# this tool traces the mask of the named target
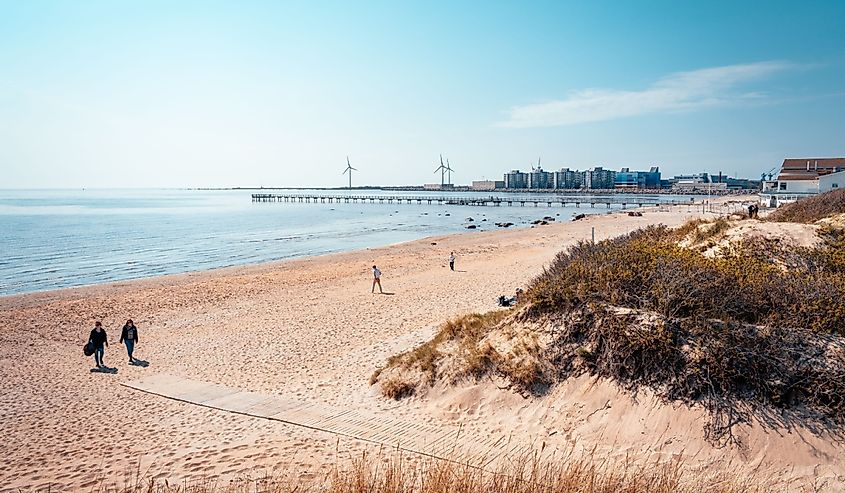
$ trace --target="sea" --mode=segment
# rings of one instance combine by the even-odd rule
[[[4,296],[147,277],[287,259],[382,246],[435,235],[496,230],[495,222],[511,222],[517,227],[531,227],[531,222],[549,215],[559,221],[570,221],[574,213],[600,214],[618,210],[620,206],[575,207],[518,205],[511,207],[378,203],[348,203],[252,202],[252,190],[133,189],[78,189],[74,190],[0,190],[0,296]],[[353,195],[433,197],[514,196],[487,192],[444,192],[353,190]],[[344,196],[351,192],[336,190],[295,190],[287,193]],[[652,196],[647,198],[680,202],[689,201],[689,196]],[[548,197],[548,194],[518,194],[524,198]],[[285,193],[281,190],[263,190],[259,193]]]

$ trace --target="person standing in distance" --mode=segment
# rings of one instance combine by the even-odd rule
[[[135,360],[133,356],[134,347],[138,340],[138,332],[136,327],[130,318],[123,327],[120,339],[120,343],[125,343],[129,359],[129,363],[133,363]]]
[[[449,258],[449,266],[452,272],[453,270],[454,272],[454,265],[456,258],[454,252],[451,252]]]
[[[100,321],[95,322],[95,327],[91,332],[89,338],[89,342],[93,345],[95,362],[97,368],[102,368],[103,366],[104,346],[108,347],[107,335],[105,330],[104,330]]]
[[[380,282],[381,272],[376,265],[372,265],[373,277],[373,281],[371,293],[374,293],[375,286],[378,285],[381,294],[383,292],[382,287]]]

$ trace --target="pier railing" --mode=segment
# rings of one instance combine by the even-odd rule
[[[536,207],[542,205],[550,207],[558,204],[565,207],[570,204],[576,207],[603,205],[610,209],[614,204],[624,208],[631,206],[686,204],[691,202],[680,200],[667,200],[638,196],[592,196],[588,197],[568,196],[525,197],[513,196],[504,197],[498,196],[479,197],[475,196],[450,196],[354,195],[304,194],[252,194],[252,202],[334,203],[407,204],[478,206],[524,206],[528,204]]]

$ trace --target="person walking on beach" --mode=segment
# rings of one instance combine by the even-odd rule
[[[133,354],[135,344],[138,342],[138,332],[136,327],[130,318],[123,327],[120,338],[120,343],[125,343],[129,359],[129,363],[134,363],[135,361]]]
[[[97,321],[94,328],[91,332],[89,338],[89,342],[93,345],[95,362],[97,368],[102,368],[103,366],[104,346],[108,347],[107,335],[105,330],[104,330],[100,321]]]
[[[383,293],[382,287],[380,282],[381,272],[377,267],[376,265],[373,265],[372,269],[373,273],[373,283],[371,292],[374,293],[375,287],[377,284],[381,293]]]
[[[449,266],[452,272],[453,270],[454,272],[454,265],[456,258],[454,252],[451,252],[449,258]]]

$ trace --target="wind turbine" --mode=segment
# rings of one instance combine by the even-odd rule
[[[448,158],[447,159],[446,171],[448,172],[448,182],[450,185],[452,184],[451,179],[451,173],[453,170],[450,166],[450,164]]]
[[[342,174],[344,174],[348,173],[349,175],[349,189],[351,190],[352,186],[351,185],[352,172],[353,170],[357,171],[357,169],[351,166],[348,156],[347,157],[347,167]]]
[[[443,164],[442,153],[440,156],[440,165],[439,167],[435,169],[434,173],[441,172],[441,188],[443,188],[445,180],[445,173],[448,168]]]

